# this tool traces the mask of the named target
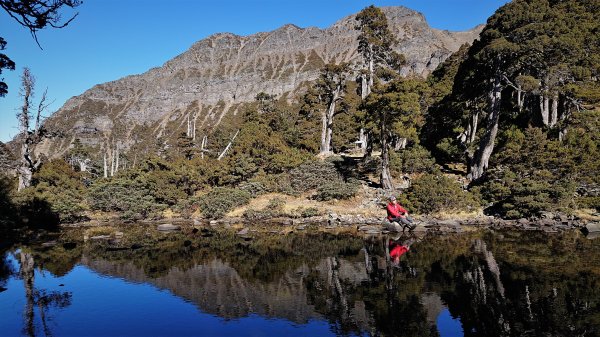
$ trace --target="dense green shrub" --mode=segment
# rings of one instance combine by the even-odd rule
[[[304,192],[318,188],[329,182],[339,179],[339,175],[335,167],[335,164],[329,161],[309,161],[290,171],[290,178],[292,189],[296,192]]]
[[[267,205],[263,209],[257,210],[253,209],[249,209],[244,212],[243,217],[248,220],[252,221],[263,220],[282,216],[286,216],[284,211],[285,201],[286,200],[276,197],[271,199]]]
[[[165,209],[166,205],[159,203],[153,196],[150,183],[140,178],[132,178],[121,177],[117,178],[100,180],[90,187],[89,194],[89,202],[91,209],[109,212],[119,212],[120,217],[127,220],[137,220],[153,216],[157,216],[159,212]]]
[[[200,197],[199,198],[199,206],[205,218],[221,218],[228,212],[237,207],[245,205],[250,201],[251,197],[250,193],[239,189],[227,188],[214,188],[208,193]]]
[[[264,172],[260,172],[248,183],[253,184],[258,184],[264,186],[264,192],[277,193],[282,193],[290,195],[297,194],[293,191],[292,187],[289,174],[285,173],[279,174],[265,174]],[[246,188],[241,188],[246,190]]]
[[[349,199],[355,196],[360,185],[357,180],[350,180],[349,182],[345,182],[340,179],[335,179],[335,180],[327,182],[322,185],[318,187],[317,192],[314,197],[316,200],[323,201],[334,200],[332,199],[342,200]]]
[[[420,173],[432,173],[435,168],[435,161],[430,152],[420,145],[415,145],[415,146],[396,152],[390,152],[390,166],[394,175]]]
[[[237,187],[240,189],[249,193],[252,197],[256,197],[263,194],[267,191],[266,187],[262,183],[254,181],[255,182],[246,182],[242,183]]]
[[[10,197],[11,192],[13,188],[13,183],[10,178],[0,173],[0,233],[4,238],[8,233],[10,228],[14,226],[17,223],[18,219],[16,218],[17,210]]]
[[[70,222],[79,220],[83,217],[83,213],[87,208],[85,201],[86,191],[80,172],[76,172],[63,160],[58,159],[47,162],[42,165],[39,171],[35,172],[32,178],[32,186],[29,187],[15,194],[14,201],[21,206],[23,210],[28,209],[34,211],[43,205],[47,205],[49,209],[42,212],[46,213],[49,211],[59,218],[59,222]]]
[[[323,215],[323,211],[322,213],[318,208],[313,207],[309,207],[305,209],[300,209],[299,212],[300,216],[303,218],[318,216]]]
[[[420,213],[428,213],[444,211],[452,211],[471,210],[480,205],[475,195],[463,189],[457,181],[449,177],[439,174],[426,174],[414,180],[406,196],[406,206]]]
[[[487,211],[509,218],[517,218],[535,216],[546,210],[556,210],[567,211],[574,207],[574,196],[578,185],[577,180],[594,176],[589,171],[589,167],[596,165],[594,156],[595,150],[593,146],[583,151],[581,142],[585,141],[585,135],[580,135],[577,140],[567,138],[566,142],[571,143],[569,147],[563,145],[557,140],[549,140],[543,130],[538,128],[529,128],[524,131],[513,128],[504,132],[500,137],[503,143],[503,151],[497,153],[493,158],[495,167],[489,170],[476,188],[487,202],[493,205]]]
[[[596,211],[600,211],[600,196],[584,196],[586,197],[581,197],[577,200],[580,207],[583,208],[592,208],[598,210]]]

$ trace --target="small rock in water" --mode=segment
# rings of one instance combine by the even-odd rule
[[[42,247],[53,247],[58,243],[55,241],[51,241],[43,243],[42,242]]]
[[[157,226],[157,230],[162,231],[173,231],[180,230],[180,226],[171,224],[162,224]]]
[[[96,236],[93,236],[88,239],[92,240],[107,240],[111,238],[111,236],[109,235],[100,235]]]

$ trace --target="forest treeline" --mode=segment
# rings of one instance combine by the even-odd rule
[[[373,176],[379,186],[394,193],[398,179],[411,178],[411,185],[402,195],[403,201],[417,213],[484,209],[486,213],[507,218],[535,217],[545,210],[569,213],[582,208],[600,209],[600,30],[600,0],[514,0],[496,11],[472,46],[464,45],[426,78],[399,75],[406,59],[392,50],[396,40],[388,28],[384,12],[371,5],[356,16],[361,64],[325,64],[318,78],[295,103],[261,92],[254,103],[247,104],[241,117],[222,123],[209,137],[196,140],[184,133],[171,145],[158,140],[155,146],[118,153],[116,163],[99,150],[76,139],[61,159],[34,158],[33,148],[42,138],[54,136],[37,127],[33,130],[27,125],[15,141],[24,143],[18,156],[5,153],[2,163],[17,173],[18,179],[6,175],[0,182],[1,221],[6,228],[33,214],[62,221],[77,221],[99,212],[114,212],[129,220],[160,216],[167,208],[186,217],[199,210],[205,218],[217,217],[263,193],[275,192],[294,195],[312,192],[316,200],[346,199],[355,196],[361,181]],[[363,158],[335,155],[342,153],[364,153]],[[31,118],[29,109],[23,109],[22,120]],[[298,210],[298,217],[313,211]]]

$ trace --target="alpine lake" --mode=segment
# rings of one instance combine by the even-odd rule
[[[130,225],[113,227],[64,229],[56,233],[48,233],[27,245],[4,247],[0,252],[0,336],[415,336],[600,336],[600,239],[588,238],[577,230],[553,234],[525,231],[470,230],[460,234],[434,235],[429,234],[365,235],[352,230],[325,230],[315,227],[292,231],[249,230],[240,236],[239,229],[183,226],[180,231],[160,232],[153,226]],[[397,259],[390,258],[390,243],[410,244],[410,250]]]

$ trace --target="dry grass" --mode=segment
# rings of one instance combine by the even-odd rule
[[[462,211],[458,212],[449,212],[447,211],[434,213],[428,215],[443,220],[464,220],[471,219],[484,216],[483,211],[482,209],[478,209],[480,210],[469,212]]]
[[[600,213],[598,212],[594,209],[580,209],[574,211],[574,215],[584,220],[593,221],[600,221]]]
[[[285,201],[284,210],[285,214],[297,214],[299,209],[316,208],[322,214],[332,213],[353,215],[374,216],[380,216],[385,213],[385,210],[375,207],[368,208],[362,207],[358,207],[362,204],[363,196],[359,194],[354,198],[347,200],[320,202],[309,198],[310,194],[305,194],[297,197],[276,193],[272,193],[263,195],[251,200],[249,204],[235,209],[227,214],[228,217],[241,217],[245,211],[249,209],[260,210],[265,208],[273,198],[279,198]]]

